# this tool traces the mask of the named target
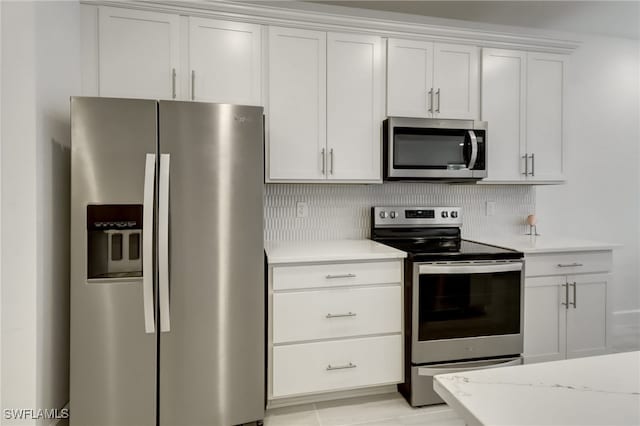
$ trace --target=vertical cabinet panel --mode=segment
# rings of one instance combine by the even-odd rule
[[[526,134],[527,152],[534,155],[534,162],[530,164],[533,179],[546,180],[563,179],[563,86],[566,60],[566,56],[535,53],[529,53],[527,63],[527,130]]]
[[[381,179],[380,149],[382,114],[382,61],[380,37],[348,34],[329,33],[327,40],[327,136],[328,158],[328,178],[342,180],[374,180]]]
[[[269,27],[269,52],[268,79],[269,101],[267,114],[269,118],[268,163],[267,179],[316,180],[325,178],[326,165],[321,151],[326,148],[326,33],[322,32],[274,27]]]
[[[190,92],[187,96],[191,99],[222,103],[230,103],[244,105],[259,105],[261,101],[261,25],[189,17],[189,69],[188,74]]]
[[[524,354],[526,362],[534,362],[556,360],[565,358],[566,336],[566,307],[561,303],[566,303],[566,294],[564,277],[545,277],[543,278],[528,278],[525,290],[524,345]]]
[[[526,52],[492,49],[483,49],[482,62],[482,94],[481,117],[483,121],[487,121],[489,126],[488,137],[488,180],[519,180],[524,179],[524,161],[521,157],[525,151],[525,92],[526,70]]]
[[[467,119],[476,119],[478,115],[479,85],[479,48],[473,46],[442,44],[435,43],[434,56],[433,86],[435,93],[434,117],[442,118]]]
[[[432,109],[432,99],[431,95],[433,75],[433,43],[395,39],[388,39],[387,84],[387,115],[391,116],[423,118],[430,116]]]
[[[586,275],[584,276],[568,276],[567,279],[570,284],[570,300],[571,304],[567,314],[567,357],[576,357],[602,354],[606,352],[607,340],[607,284],[610,279],[608,275]]]
[[[178,70],[179,60],[179,15],[105,7],[100,7],[99,13],[99,96],[172,99],[174,95],[174,81],[171,70]],[[180,90],[176,83],[175,90]],[[176,98],[181,95],[176,92]]]

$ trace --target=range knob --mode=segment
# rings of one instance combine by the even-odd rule
[[[385,219],[387,216],[387,212],[383,211],[382,210],[379,214],[380,218]]]
[[[450,215],[452,219],[453,218],[457,218],[458,216],[458,212],[456,211],[451,211]]]
[[[395,211],[391,211],[390,214],[390,218],[395,219],[397,217],[397,213]]]
[[[446,211],[442,211],[441,213],[441,217],[444,218],[448,218],[448,212]]]

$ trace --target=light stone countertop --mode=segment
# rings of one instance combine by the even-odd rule
[[[493,235],[470,238],[468,240],[514,250],[522,252],[526,254],[541,253],[565,252],[584,251],[610,250],[622,246],[619,244],[585,240],[570,238],[551,236],[505,235]]]
[[[406,253],[391,247],[369,240],[331,240],[327,241],[289,241],[265,242],[265,248],[269,264],[297,263],[308,262],[320,262],[362,260],[402,259],[406,257]]]
[[[508,367],[435,375],[434,389],[469,425],[507,425],[511,426],[528,425],[581,425],[640,425],[640,351],[614,354]]]

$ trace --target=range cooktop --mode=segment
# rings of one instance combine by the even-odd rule
[[[407,252],[409,260],[423,262],[434,261],[497,260],[520,259],[524,255],[520,252],[461,239],[462,211],[457,207],[373,207],[372,212],[372,228],[371,235],[373,240]]]

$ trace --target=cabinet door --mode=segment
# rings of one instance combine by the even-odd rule
[[[261,77],[261,25],[189,17],[189,53],[191,98],[196,100],[247,105],[261,105],[260,81]]]
[[[530,160],[530,170],[533,174],[528,178],[534,180],[563,180],[563,103],[564,77],[566,65],[566,56],[560,55],[533,53],[529,53],[527,61],[527,120],[526,151],[534,156],[534,160]]]
[[[567,280],[570,284],[570,305],[567,314],[567,357],[580,357],[606,353],[607,345],[607,286],[611,276],[604,274],[595,274],[579,276],[581,275],[568,276]]]
[[[497,49],[483,49],[482,60],[482,75],[481,80],[482,90],[481,119],[488,122],[488,175],[487,180],[504,181],[519,181],[525,179],[524,172],[524,162],[525,118],[525,100],[526,52]]]
[[[326,33],[314,31],[273,27],[269,27],[269,63],[268,67],[269,79],[268,128],[267,181],[324,180],[326,168],[326,128]]]
[[[429,42],[414,41],[397,39],[389,39],[387,55],[387,115],[392,116],[426,118],[432,116],[432,108],[433,43]]]
[[[461,119],[478,119],[479,97],[479,48],[475,46],[443,44],[435,43],[434,48],[434,62],[433,83],[435,104],[434,109],[434,117],[438,118]]]
[[[178,74],[179,54],[179,15],[106,7],[99,8],[99,95],[111,97],[156,98],[170,99],[180,97],[179,88],[173,75],[174,70]]]
[[[524,355],[526,363],[564,359],[566,352],[566,315],[567,309],[565,305],[567,297],[565,276],[556,277],[526,278],[525,286],[524,302],[525,306],[524,319]]]
[[[329,150],[328,163],[329,179],[344,180],[381,181],[381,137],[383,85],[382,75],[383,65],[381,50],[381,38],[375,36],[329,33],[327,40],[327,145]]]

